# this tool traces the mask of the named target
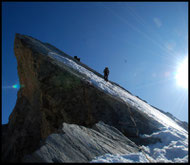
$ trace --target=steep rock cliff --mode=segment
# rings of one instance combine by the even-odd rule
[[[102,121],[106,124],[114,127],[120,131],[128,138],[138,145],[143,144],[145,145],[159,141],[159,139],[150,139],[142,138],[139,134],[150,134],[155,131],[159,130],[160,123],[147,116],[147,115],[131,104],[102,90],[89,82],[85,75],[70,67],[52,59],[47,55],[50,51],[55,52],[59,52],[60,55],[74,61],[74,59],[68,55],[47,43],[43,43],[31,37],[23,35],[17,34],[16,33],[14,46],[14,50],[18,65],[18,73],[21,87],[18,93],[17,100],[15,107],[9,118],[9,123],[3,126],[3,135],[2,140],[3,144],[2,149],[2,157],[4,162],[20,162],[25,155],[29,155],[41,147],[41,141],[45,141],[48,136],[59,131],[62,127],[63,123],[74,124],[90,128],[100,121]],[[79,65],[89,70],[101,78],[103,76],[81,62],[75,61]],[[118,86],[116,83],[110,81],[113,85]]]

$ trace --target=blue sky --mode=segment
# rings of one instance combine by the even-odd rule
[[[15,33],[26,34],[44,42],[48,42],[71,56],[77,56],[81,58],[81,61],[97,71],[103,74],[103,70],[107,65],[110,70],[109,79],[119,84],[128,90],[133,94],[138,96],[145,100],[150,104],[156,107],[172,114],[181,120],[188,121],[188,90],[181,87],[176,83],[175,76],[178,65],[188,54],[188,2],[2,2],[2,123],[8,123],[8,118],[16,103],[17,93],[17,89],[10,87],[19,82],[17,71],[17,64],[13,49],[14,43]]]

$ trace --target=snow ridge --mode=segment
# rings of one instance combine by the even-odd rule
[[[164,114],[154,108],[148,104],[137,98],[138,97],[133,96],[121,88],[112,84],[109,82],[104,81],[104,79],[100,77],[99,77],[92,72],[83,67],[76,63],[72,60],[62,56],[54,52],[49,52],[48,55],[50,57],[53,59],[58,61],[78,71],[83,74],[87,77],[89,82],[94,85],[103,90],[107,93],[111,94],[112,96],[121,98],[123,101],[127,102],[133,106],[136,106],[139,110],[144,112],[145,113],[149,116],[156,119],[158,121],[164,126],[172,127],[178,129],[178,131],[184,132],[186,133],[188,132],[181,127],[174,121]]]
[[[142,146],[143,152],[142,151],[138,153],[133,154],[119,155],[112,155],[108,154],[98,157],[90,162],[134,162],[132,163],[139,162],[145,162],[143,163],[150,162],[188,162],[188,134],[186,130],[181,127],[173,120],[167,116],[143,101],[136,97],[130,94],[123,89],[119,87],[108,82],[104,81],[104,79],[96,75],[92,72],[81,66],[72,60],[62,56],[56,52],[49,51],[48,56],[59,63],[63,64],[77,71],[85,76],[88,82],[99,88],[105,92],[111,94],[112,96],[121,98],[124,101],[132,105],[133,106],[137,107],[138,110],[143,112],[147,115],[153,118],[158,121],[162,125],[159,132],[156,132],[150,135],[140,135],[146,137],[159,137],[162,142],[147,146]]]

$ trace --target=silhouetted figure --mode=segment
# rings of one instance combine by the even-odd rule
[[[108,67],[105,67],[104,72],[104,77],[105,81],[108,81],[109,70]]]
[[[74,60],[75,59],[80,62],[80,58],[79,58],[76,56],[74,56]]]

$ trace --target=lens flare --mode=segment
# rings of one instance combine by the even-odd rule
[[[20,87],[18,86],[20,85],[16,84],[11,87],[17,89]]]
[[[12,85],[12,88],[17,89],[19,89],[25,86],[23,85],[17,84],[13,84],[15,85]]]

